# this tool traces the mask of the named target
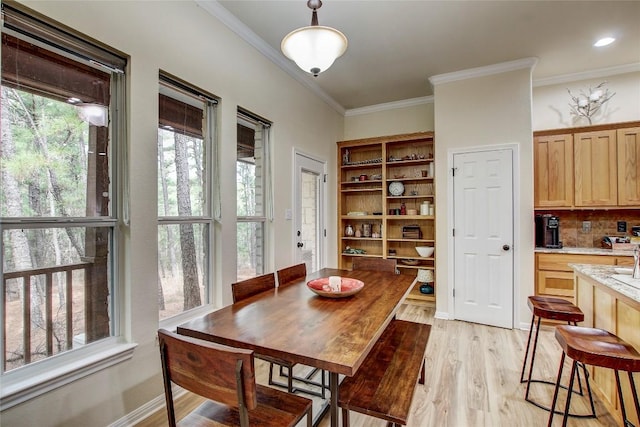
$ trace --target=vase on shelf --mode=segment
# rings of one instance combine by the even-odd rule
[[[354,235],[354,231],[353,227],[349,224],[347,224],[345,228],[344,233],[346,237],[353,237]]]

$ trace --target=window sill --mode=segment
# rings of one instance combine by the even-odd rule
[[[0,412],[60,387],[131,358],[137,343],[120,343],[113,337],[80,349],[61,354],[39,362],[16,369],[1,376],[2,384],[0,390]]]

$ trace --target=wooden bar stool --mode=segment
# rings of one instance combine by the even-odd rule
[[[619,376],[619,371],[627,371],[637,414],[640,419],[640,407],[637,390],[633,378],[633,372],[640,372],[640,353],[629,344],[615,335],[601,329],[564,325],[556,327],[555,336],[563,350],[549,418],[548,427],[552,425],[558,393],[560,386],[565,357],[568,356],[573,359],[572,368],[568,390],[572,389],[578,363],[611,369],[615,371],[616,382],[624,426],[632,426],[631,422],[627,418]],[[569,393],[566,400],[562,427],[566,426],[571,400],[571,393]]]
[[[555,385],[554,382],[538,379],[532,379],[532,375],[537,347],[541,320],[542,319],[565,321],[570,325],[574,325],[584,320],[584,313],[574,304],[564,299],[542,296],[528,296],[528,305],[533,313],[525,355],[523,362],[520,383],[527,383],[525,395],[525,400],[542,409],[549,411],[551,409],[535,401],[529,397],[530,391],[530,385],[534,382]],[[595,417],[595,408],[589,384],[588,374],[584,365],[582,367],[585,374],[587,388],[592,408],[592,414],[585,415],[577,414],[570,414],[571,416],[580,417]],[[536,329],[528,372],[528,376],[525,380],[526,366],[532,339],[534,324]],[[578,394],[583,395],[582,383],[578,373],[578,379],[579,389]]]

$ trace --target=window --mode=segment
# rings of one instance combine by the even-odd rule
[[[237,279],[242,280],[265,273],[265,240],[267,219],[272,217],[269,207],[271,198],[270,193],[269,133],[270,125],[248,113],[239,111],[237,129],[237,161],[236,166],[237,188]]]
[[[216,100],[198,90],[161,74],[159,98],[158,157],[158,281],[159,319],[164,320],[209,303],[211,294],[210,257],[210,246],[213,231],[211,198],[212,166]]]
[[[124,73],[125,59],[58,28],[54,24],[33,18],[21,9],[3,4],[1,93],[2,149],[0,156],[0,222],[2,265],[0,364],[3,381],[18,368],[41,364],[46,361],[119,335],[116,319],[120,309],[114,257],[118,243],[116,226],[120,218],[117,194],[117,150],[123,142]]]

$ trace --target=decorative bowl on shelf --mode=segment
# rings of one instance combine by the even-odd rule
[[[308,282],[307,287],[315,293],[321,296],[331,298],[342,298],[351,296],[357,293],[363,289],[364,285],[362,281],[353,278],[343,277],[341,279],[340,291],[332,291],[329,282],[329,277],[322,277],[324,278],[315,279]]]
[[[430,257],[433,255],[434,251],[434,247],[424,246],[416,246],[415,248],[418,253],[421,257]]]
[[[420,262],[420,260],[414,259],[401,259],[400,262],[405,265],[414,266],[418,265]]]

